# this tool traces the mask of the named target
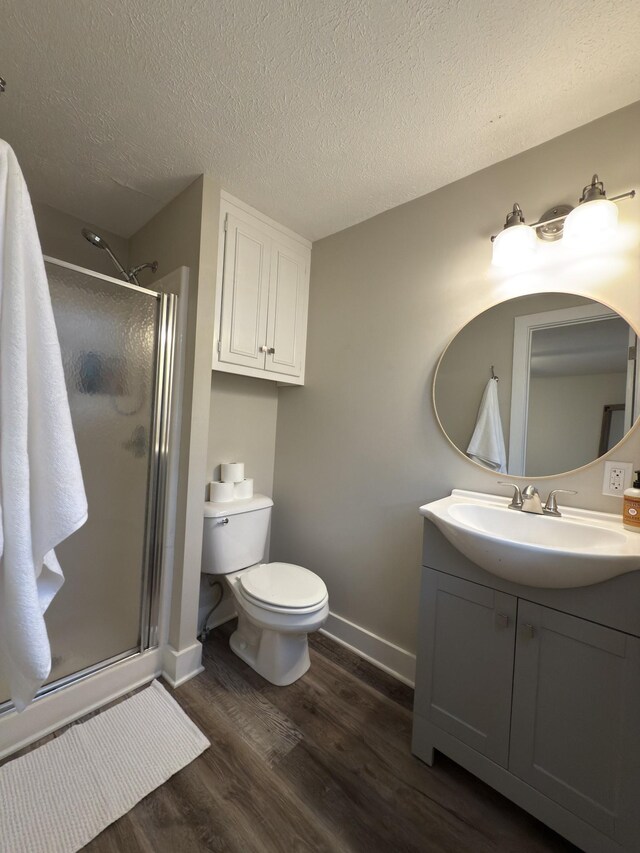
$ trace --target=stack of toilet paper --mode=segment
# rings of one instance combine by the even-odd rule
[[[225,502],[250,498],[253,496],[253,478],[245,478],[244,463],[237,462],[222,463],[220,467],[221,473],[221,480],[209,482],[209,501],[216,502]]]

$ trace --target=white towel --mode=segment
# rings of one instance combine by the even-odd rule
[[[498,383],[496,379],[489,379],[483,395],[479,410],[476,426],[467,450],[467,455],[472,459],[487,467],[502,473],[506,473],[506,453],[498,400]]]
[[[17,710],[23,710],[50,673],[51,653],[43,614],[65,580],[53,549],[87,521],[87,504],[71,420],[59,344],[55,326],[45,268],[28,191],[13,150],[0,139],[0,647],[13,701]]]

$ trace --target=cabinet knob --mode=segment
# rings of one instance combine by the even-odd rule
[[[259,351],[262,353],[267,353],[269,350],[269,348],[265,345],[259,347]]]
[[[507,628],[509,625],[509,615],[502,613],[495,613],[495,623],[498,628]]]
[[[270,347],[267,349],[267,353],[270,354],[275,354],[275,349],[274,347]]]
[[[522,627],[522,632],[524,636],[530,639],[534,638],[536,634],[536,627],[529,623],[525,623]]]

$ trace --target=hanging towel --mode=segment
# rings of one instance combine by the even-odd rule
[[[0,139],[0,653],[16,710],[23,710],[51,672],[51,653],[43,614],[65,580],[53,549],[87,520],[87,504],[71,420],[60,351],[42,254],[28,191],[13,149]]]
[[[467,456],[485,466],[501,473],[506,473],[506,455],[498,397],[498,379],[489,379],[483,395],[479,410],[476,426],[467,450]]]

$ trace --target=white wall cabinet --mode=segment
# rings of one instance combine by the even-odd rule
[[[432,764],[434,747],[453,758],[590,853],[640,852],[640,819],[636,802],[640,785],[640,615],[625,604],[627,598],[638,601],[640,572],[591,587],[562,590],[546,590],[515,586],[483,571],[455,552],[429,524],[425,524],[425,557],[436,567],[423,569],[414,717],[413,753]]]
[[[213,369],[294,384],[303,384],[305,360],[311,244],[307,241],[223,192],[221,207],[221,251],[218,268]]]

